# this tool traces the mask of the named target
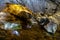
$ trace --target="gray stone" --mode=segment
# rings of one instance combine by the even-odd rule
[[[47,32],[54,34],[56,32],[57,28],[58,25],[55,23],[51,21],[50,23],[43,27],[47,30]]]
[[[53,13],[52,9],[55,9],[56,7],[56,5],[50,1],[48,0],[49,1],[45,0],[0,0],[1,10],[5,5],[5,3],[8,3],[6,2],[11,3],[21,4],[27,7],[33,11],[34,13],[41,12],[46,13],[44,12],[50,13],[48,12]]]

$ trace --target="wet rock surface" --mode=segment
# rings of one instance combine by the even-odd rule
[[[24,30],[23,28],[21,31],[20,30],[18,30],[20,32],[20,36],[12,35],[11,32],[9,30],[2,30],[2,29],[0,29],[0,32],[3,33],[3,34],[0,34],[1,36],[0,37],[1,40],[3,39],[3,40],[12,40],[13,39],[13,40],[25,40],[26,39],[26,40],[59,40],[60,39],[60,35],[59,34],[60,34],[60,32],[59,32],[60,30],[58,29],[57,32],[53,36],[49,36],[49,34],[48,34],[43,30],[40,27],[38,27],[38,25],[34,25],[31,29]],[[4,34],[4,35],[3,34]],[[4,39],[3,38],[4,38]]]
[[[12,1],[12,0],[9,1],[9,0],[4,0],[4,1],[0,0],[1,2],[0,2],[1,4],[0,4],[1,6],[0,7],[1,7],[1,9],[4,8],[4,6],[6,6],[4,3],[9,2],[9,3],[17,3],[17,4],[20,4],[29,8],[29,9],[31,9],[34,13],[38,14],[34,16],[37,19],[37,21],[41,21],[41,18],[44,18],[45,17],[45,18],[48,18],[50,20],[52,19],[53,22],[54,22],[54,23],[49,23],[49,22],[46,25],[44,25],[46,23],[46,19],[42,19],[42,20],[45,20],[39,23],[43,23],[43,26],[46,26],[47,27],[48,32],[50,31],[51,32],[53,33],[53,31],[52,30],[54,30],[54,34],[53,35],[51,35],[45,31],[43,28],[41,28],[41,26],[38,25],[38,24],[34,24],[32,27],[30,27],[30,29],[21,29],[21,30],[17,30],[21,34],[18,36],[15,33],[16,33],[16,31],[13,32],[14,34],[10,34],[12,33],[11,30],[4,30],[4,29],[0,29],[0,35],[2,36],[0,38],[1,40],[60,40],[60,27],[59,26],[60,26],[60,12],[59,12],[60,11],[60,3],[59,2],[60,2],[60,0],[18,0],[16,1],[16,0],[14,0]],[[56,23],[56,25],[54,25],[54,23]],[[55,27],[58,29],[56,30]],[[24,23],[22,23],[25,26]],[[50,24],[53,24],[52,26]],[[28,25],[28,28],[29,28],[29,25]],[[57,27],[55,26],[58,25]],[[18,20],[19,23],[19,20]],[[26,27],[23,27],[26,28]],[[3,7],[2,6],[3,6]],[[6,10],[7,11],[7,10]],[[40,13],[40,14],[39,13]],[[16,15],[16,14],[15,14]],[[23,14],[22,14],[23,15]],[[28,16],[27,16],[28,17]],[[15,19],[14,20],[15,20]]]

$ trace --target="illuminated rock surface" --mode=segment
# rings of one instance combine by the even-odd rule
[[[9,31],[8,30],[7,31],[2,29],[2,28],[0,32],[1,32],[1,38],[0,38],[1,40],[13,40],[14,39],[14,40],[60,40],[60,28],[59,27],[60,25],[59,24],[60,24],[60,12],[58,12],[56,13],[56,6],[58,11],[59,11],[60,9],[59,9],[59,6],[56,5],[56,2],[59,5],[59,0],[55,0],[55,2],[52,2],[48,0],[48,1],[47,0],[45,1],[45,0],[42,1],[42,0],[39,0],[37,1],[37,0],[34,0],[33,1],[31,0],[31,1],[28,0],[28,1],[26,2],[26,0],[24,1],[24,3],[21,2],[21,0],[19,2],[21,2],[21,4],[24,4],[24,6],[27,6],[29,9],[31,9],[34,13],[35,11],[39,13],[40,11],[42,11],[41,13],[46,13],[46,15],[45,16],[38,16],[38,17],[36,17],[38,21],[40,21],[41,17],[47,17],[48,19],[50,19],[49,17],[52,16],[52,18],[51,19],[55,19],[56,21],[52,21],[56,23],[56,25],[58,25],[57,30],[53,36],[49,36],[49,34],[48,33],[46,33],[46,31],[40,28],[40,26],[37,25],[33,25],[31,29],[24,30],[23,28],[22,30],[18,30],[19,32],[22,32],[20,33],[21,35],[19,35],[19,37],[17,37],[16,35],[13,35],[11,34],[11,31]],[[51,25],[47,24],[48,26],[52,27]],[[14,1],[15,3],[18,3],[18,2]],[[32,4],[33,4],[31,7],[31,2],[32,2]],[[40,6],[41,6],[41,9],[40,9]],[[48,28],[48,30],[51,28]],[[46,8],[47,10],[44,9]],[[38,3],[36,3],[36,2],[38,2]],[[40,3],[42,4],[40,5]],[[37,4],[39,4],[38,6]],[[45,6],[44,4],[46,4]],[[53,15],[51,15],[53,13]],[[39,15],[38,13],[37,15]],[[36,5],[37,5],[37,8]],[[34,10],[37,9],[37,10]],[[52,26],[55,27],[55,26]],[[33,5],[35,5],[33,6]],[[50,15],[48,16],[48,15]],[[58,21],[56,22],[56,21]],[[53,0],[54,1],[54,0]],[[35,1],[35,2],[34,2]],[[35,3],[36,3],[36,4]],[[14,14],[14,13],[13,13]],[[55,13],[55,14],[54,13]],[[46,15],[47,15],[47,16]],[[4,35],[3,35],[4,34]]]

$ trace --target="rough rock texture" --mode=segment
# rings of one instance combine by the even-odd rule
[[[49,0],[4,0],[2,1],[0,0],[0,3],[1,7],[5,5],[4,3],[8,3],[6,2],[11,3],[21,4],[27,7],[33,11],[34,12],[44,12],[42,13],[48,12],[52,12],[53,13],[57,7],[57,3],[59,6],[59,2],[58,4],[59,1],[55,2],[54,3]]]
[[[42,17],[46,17],[49,19],[53,19],[53,22],[56,22],[57,25],[60,26],[60,11],[59,13],[60,9],[60,0],[12,0],[14,1],[10,0],[0,0],[0,3],[1,7],[0,5],[1,11],[3,7],[4,9],[5,4],[3,3],[10,2],[8,3],[13,3],[20,4],[27,7],[33,11],[35,13],[36,13],[38,14],[33,17],[37,17],[36,18],[39,22]],[[19,30],[17,30],[21,33],[20,34],[19,36],[13,35],[12,36],[11,31],[7,30],[8,31],[5,30],[1,30],[0,32],[1,32],[0,36],[1,35],[0,39],[3,40],[60,40],[60,27],[57,28],[57,30],[53,36],[52,34],[52,36],[48,34],[45,30],[42,30],[44,29],[39,26],[38,25],[38,24],[35,25],[31,27],[33,28],[29,29],[25,29],[27,30],[22,29],[21,31]],[[2,34],[3,32],[4,34],[5,35]],[[39,14],[40,12],[40,16]],[[41,15],[41,13],[42,13],[42,14]],[[52,14],[53,14],[53,15],[52,16]],[[42,15],[43,15],[44,16],[42,16]],[[54,21],[55,20],[57,21]]]

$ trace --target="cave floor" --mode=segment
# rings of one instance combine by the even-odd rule
[[[0,30],[0,40],[60,40],[60,29],[58,27],[58,29],[54,35],[50,35],[42,29],[39,27],[37,26],[39,25],[34,25],[34,27],[33,25],[31,29],[29,29],[23,30],[25,29],[18,30],[20,34],[19,36],[13,35],[12,35],[10,31],[6,30],[8,31],[1,29]]]

